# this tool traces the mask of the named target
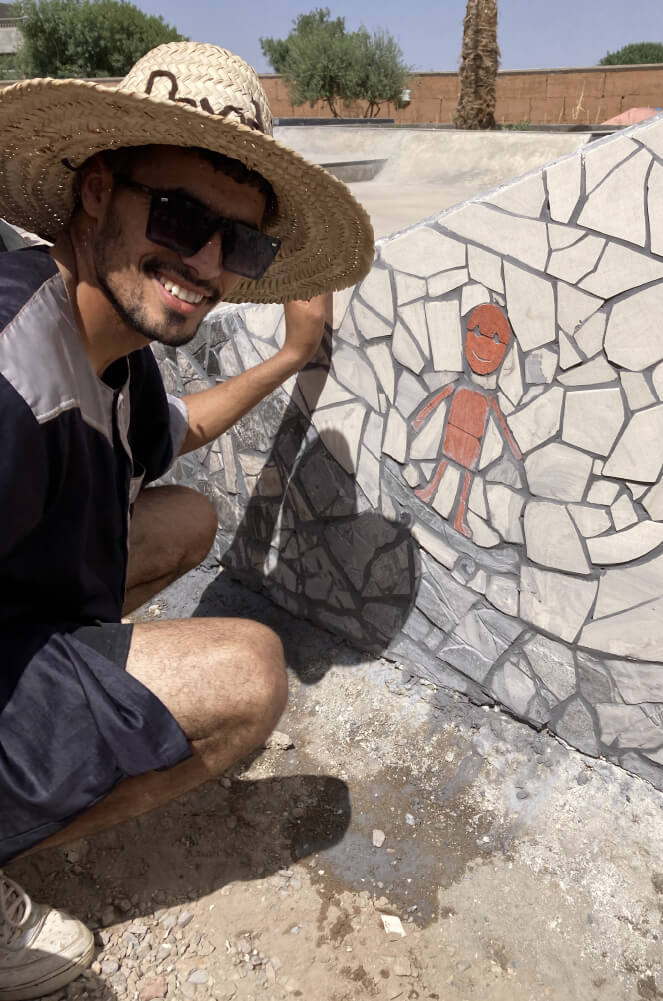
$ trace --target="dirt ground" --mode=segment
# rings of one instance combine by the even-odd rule
[[[68,908],[96,927],[99,953],[90,973],[53,998],[230,1001],[329,1001],[431,999],[438,1001],[652,1001],[663,996],[663,796],[644,782],[602,761],[587,758],[546,734],[539,734],[502,714],[418,683],[391,663],[366,658],[327,633],[299,621],[206,569],[141,612],[144,617],[192,613],[253,615],[281,633],[292,665],[291,703],[270,746],[240,769],[157,812],[66,848],[44,852],[6,868],[37,898]]]

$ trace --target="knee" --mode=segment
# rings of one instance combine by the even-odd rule
[[[256,746],[266,739],[275,727],[286,706],[288,693],[288,684],[285,658],[282,644],[277,634],[267,627],[254,623],[255,631],[254,662],[252,666],[252,702],[247,708],[251,718],[251,725],[256,737]]]
[[[182,547],[181,566],[182,572],[191,569],[203,561],[209,552],[214,542],[218,526],[217,512],[209,499],[194,489],[186,487],[176,487],[180,492],[181,516],[178,520],[178,530],[183,529],[180,538]]]

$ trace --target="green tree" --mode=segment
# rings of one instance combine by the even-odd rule
[[[642,42],[629,44],[614,52],[609,52],[600,60],[599,65],[623,65],[663,63],[663,43],[657,42]]]
[[[460,68],[460,93],[455,120],[456,127],[462,129],[490,129],[495,128],[496,80],[500,55],[497,40],[497,0],[467,0]]]
[[[182,40],[182,36],[160,17],[147,15],[131,3],[120,0],[21,0],[16,6],[23,19],[21,26],[24,44],[19,56],[21,69],[25,76],[80,77],[123,77],[135,62],[150,49],[164,42]]]
[[[339,102],[367,101],[367,115],[375,116],[381,103],[399,99],[409,70],[403,65],[401,49],[387,32],[377,32],[372,35],[363,27],[356,32],[347,32],[343,16],[332,20],[329,8],[317,8],[310,12],[299,15],[293,23],[293,28],[285,39],[260,38],[262,50],[276,72],[281,73],[288,84],[291,103],[296,106],[308,102],[313,105],[320,100],[325,101],[334,117],[339,117]]]

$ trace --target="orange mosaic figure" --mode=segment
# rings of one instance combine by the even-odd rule
[[[471,538],[472,534],[465,521],[467,502],[471,484],[471,474],[477,467],[490,413],[494,414],[514,457],[520,461],[521,455],[510,433],[495,397],[477,389],[465,387],[455,389],[451,384],[435,396],[414,418],[413,427],[418,430],[437,406],[453,394],[443,440],[442,454],[447,457],[440,462],[430,483],[414,493],[427,502],[436,492],[449,459],[466,470],[454,521],[454,529]],[[495,304],[483,304],[476,307],[468,317],[465,344],[465,356],[472,371],[480,376],[490,375],[497,371],[504,359],[511,337],[511,330],[508,319]]]

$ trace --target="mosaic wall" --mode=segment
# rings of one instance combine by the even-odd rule
[[[497,701],[519,717],[548,728],[588,754],[603,755],[663,785],[663,583],[663,118],[585,147],[564,160],[380,243],[373,270],[360,286],[336,295],[331,364],[311,366],[207,450],[181,460],[176,477],[209,493],[220,511],[218,554],[224,564],[285,606],[405,665],[416,675],[486,702]],[[284,333],[281,306],[227,308],[215,313],[187,349],[159,350],[168,388],[188,392],[256,364],[276,351]]]

